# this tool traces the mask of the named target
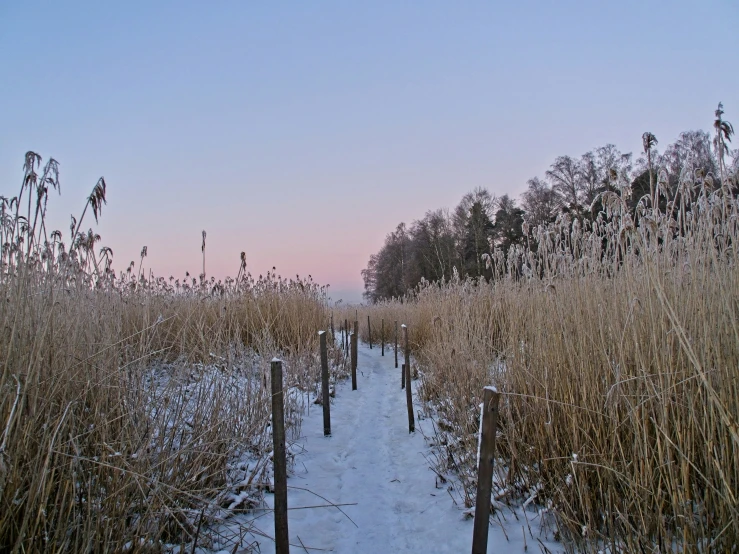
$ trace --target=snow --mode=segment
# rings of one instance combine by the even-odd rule
[[[484,390],[492,391],[490,392],[498,393],[498,391],[496,387],[494,386],[486,386],[485,385]]]
[[[319,337],[320,336],[325,334],[327,332],[323,330],[322,330],[318,332]]]
[[[399,369],[394,369],[391,356],[381,357],[379,350],[360,345],[358,352],[358,390],[352,391],[349,382],[338,383],[331,409],[331,437],[323,437],[322,410],[313,410],[303,420],[301,437],[289,447],[296,455],[288,480],[289,535],[292,548],[295,552],[321,550],[336,553],[457,553],[470,551],[473,525],[469,510],[454,500],[459,494],[450,489],[456,481],[450,475],[444,483],[430,467],[433,452],[423,435],[433,436],[432,422],[419,414],[416,429],[422,431],[408,435],[405,391],[399,387]],[[491,518],[488,552],[513,552],[538,551],[538,538],[553,552],[562,551],[562,545],[545,539],[545,534],[537,531],[536,516],[504,507]],[[228,551],[274,553],[272,511],[257,510],[249,514],[239,514],[223,522],[217,534],[243,537],[239,545],[229,542],[213,544],[211,552],[220,548]],[[273,496],[269,493],[264,500],[272,508]],[[421,408],[420,401],[413,397],[417,413]]]
[[[275,357],[270,361],[274,363],[275,362],[282,362],[281,358]]]
[[[481,446],[482,441],[483,423],[484,406],[484,402],[479,404],[479,410],[478,437],[476,465],[479,469],[480,464]]]
[[[406,324],[402,324],[401,327],[402,328],[404,329],[407,328]]]

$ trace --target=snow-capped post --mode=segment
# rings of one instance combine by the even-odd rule
[[[327,350],[326,334],[323,330],[319,332],[320,342],[320,352],[322,372],[322,402],[323,412],[324,436],[331,436],[330,410],[329,372]]]
[[[381,319],[381,355],[384,356],[385,345],[384,334],[384,319],[385,318]]]
[[[352,390],[357,390],[357,376],[356,376],[358,361],[358,355],[357,351],[358,343],[358,322],[356,319],[354,322],[354,330],[351,336],[351,362],[352,384]]]
[[[398,324],[397,320],[393,323],[395,323],[395,335],[394,354],[394,358],[395,368],[398,368]]]
[[[406,395],[408,415],[409,433],[415,432],[415,422],[413,410],[412,397],[411,375],[410,368],[410,355],[408,333],[408,328],[404,323],[402,326],[404,335],[405,361],[405,370],[404,370],[406,385]]]
[[[484,387],[483,401],[481,408],[481,423],[479,445],[478,481],[473,533],[472,554],[485,554],[487,549],[493,473],[495,454],[495,445],[498,417],[499,395],[494,386]]]
[[[371,325],[370,321],[370,317],[369,315],[367,316],[368,322],[368,330],[369,346],[371,350],[373,346],[372,344]]]
[[[274,513],[276,554],[289,554],[288,528],[287,486],[286,455],[285,438],[282,364],[281,360],[274,358],[271,363],[272,420],[273,448],[274,474]]]

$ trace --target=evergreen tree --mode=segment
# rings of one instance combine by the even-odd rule
[[[489,239],[492,235],[493,229],[493,224],[486,212],[482,203],[477,201],[472,204],[466,224],[465,229],[464,254],[464,264],[467,276],[478,278],[484,274],[485,263],[482,259],[482,255],[489,252],[490,248]]]
[[[493,229],[496,247],[501,249],[506,255],[511,246],[521,242],[524,236],[523,229],[524,216],[525,212],[521,208],[517,207],[515,201],[505,194],[499,201],[499,208],[496,214]]]

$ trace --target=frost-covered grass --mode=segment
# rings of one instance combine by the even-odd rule
[[[269,458],[271,450],[269,361],[274,355],[284,359],[288,433],[298,434],[304,391],[314,390],[320,374],[317,330],[327,328],[326,291],[310,280],[284,280],[273,274],[254,279],[242,268],[237,278],[216,283],[203,277],[197,280],[158,279],[133,266],[117,275],[110,269],[111,251],[96,249],[97,235],[79,232],[85,215],[98,217],[106,196],[102,179],[93,191],[80,220],[72,225],[73,240],[64,245],[62,233],[45,229],[46,195],[57,186],[54,164],[40,168],[37,158],[29,153],[21,196],[12,202],[1,198],[0,345],[0,552],[109,552],[159,550],[165,545],[191,544],[202,539],[209,518],[222,518],[259,500],[260,490],[269,485]],[[344,367],[340,352],[330,344],[334,371]]]
[[[411,345],[423,380],[421,392],[438,417],[439,464],[459,471],[471,500],[474,494],[479,404],[484,386],[494,384],[502,394],[498,446],[502,471],[496,478],[498,498],[535,505],[556,516],[561,536],[571,548],[617,552],[694,551],[731,551],[739,541],[739,342],[739,205],[728,189],[712,191],[709,179],[688,172],[661,212],[643,198],[634,217],[625,210],[624,191],[603,197],[604,212],[587,224],[562,215],[552,226],[529,230],[531,249],[513,248],[504,267],[500,253],[492,254],[497,279],[492,283],[453,282],[422,287],[413,298],[360,309],[359,321],[398,321],[409,325]]]

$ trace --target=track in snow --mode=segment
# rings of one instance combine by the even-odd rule
[[[395,369],[391,349],[381,358],[380,348],[371,349],[361,344],[358,351],[357,390],[353,392],[349,381],[339,383],[331,408],[332,437],[323,437],[322,407],[315,405],[303,419],[300,445],[305,450],[296,456],[294,467],[288,479],[289,528],[291,551],[308,552],[328,551],[340,554],[359,553],[462,553],[471,551],[472,520],[464,518],[461,507],[455,505],[444,484],[436,488],[436,477],[424,456],[431,453],[419,429],[429,434],[432,430],[430,420],[416,421],[416,432],[409,435],[405,392],[401,387],[400,369]],[[500,526],[491,526],[488,552],[525,552],[521,523],[510,519],[509,542]],[[271,512],[253,522],[269,537],[275,532]],[[327,502],[304,489],[308,489],[336,504],[357,503],[341,508],[347,515],[334,508],[294,509],[303,506],[323,505]],[[261,553],[274,553],[274,543],[269,539],[258,537]],[[537,543],[528,536],[529,553],[539,551]],[[267,495],[267,502],[271,504],[273,496]]]

